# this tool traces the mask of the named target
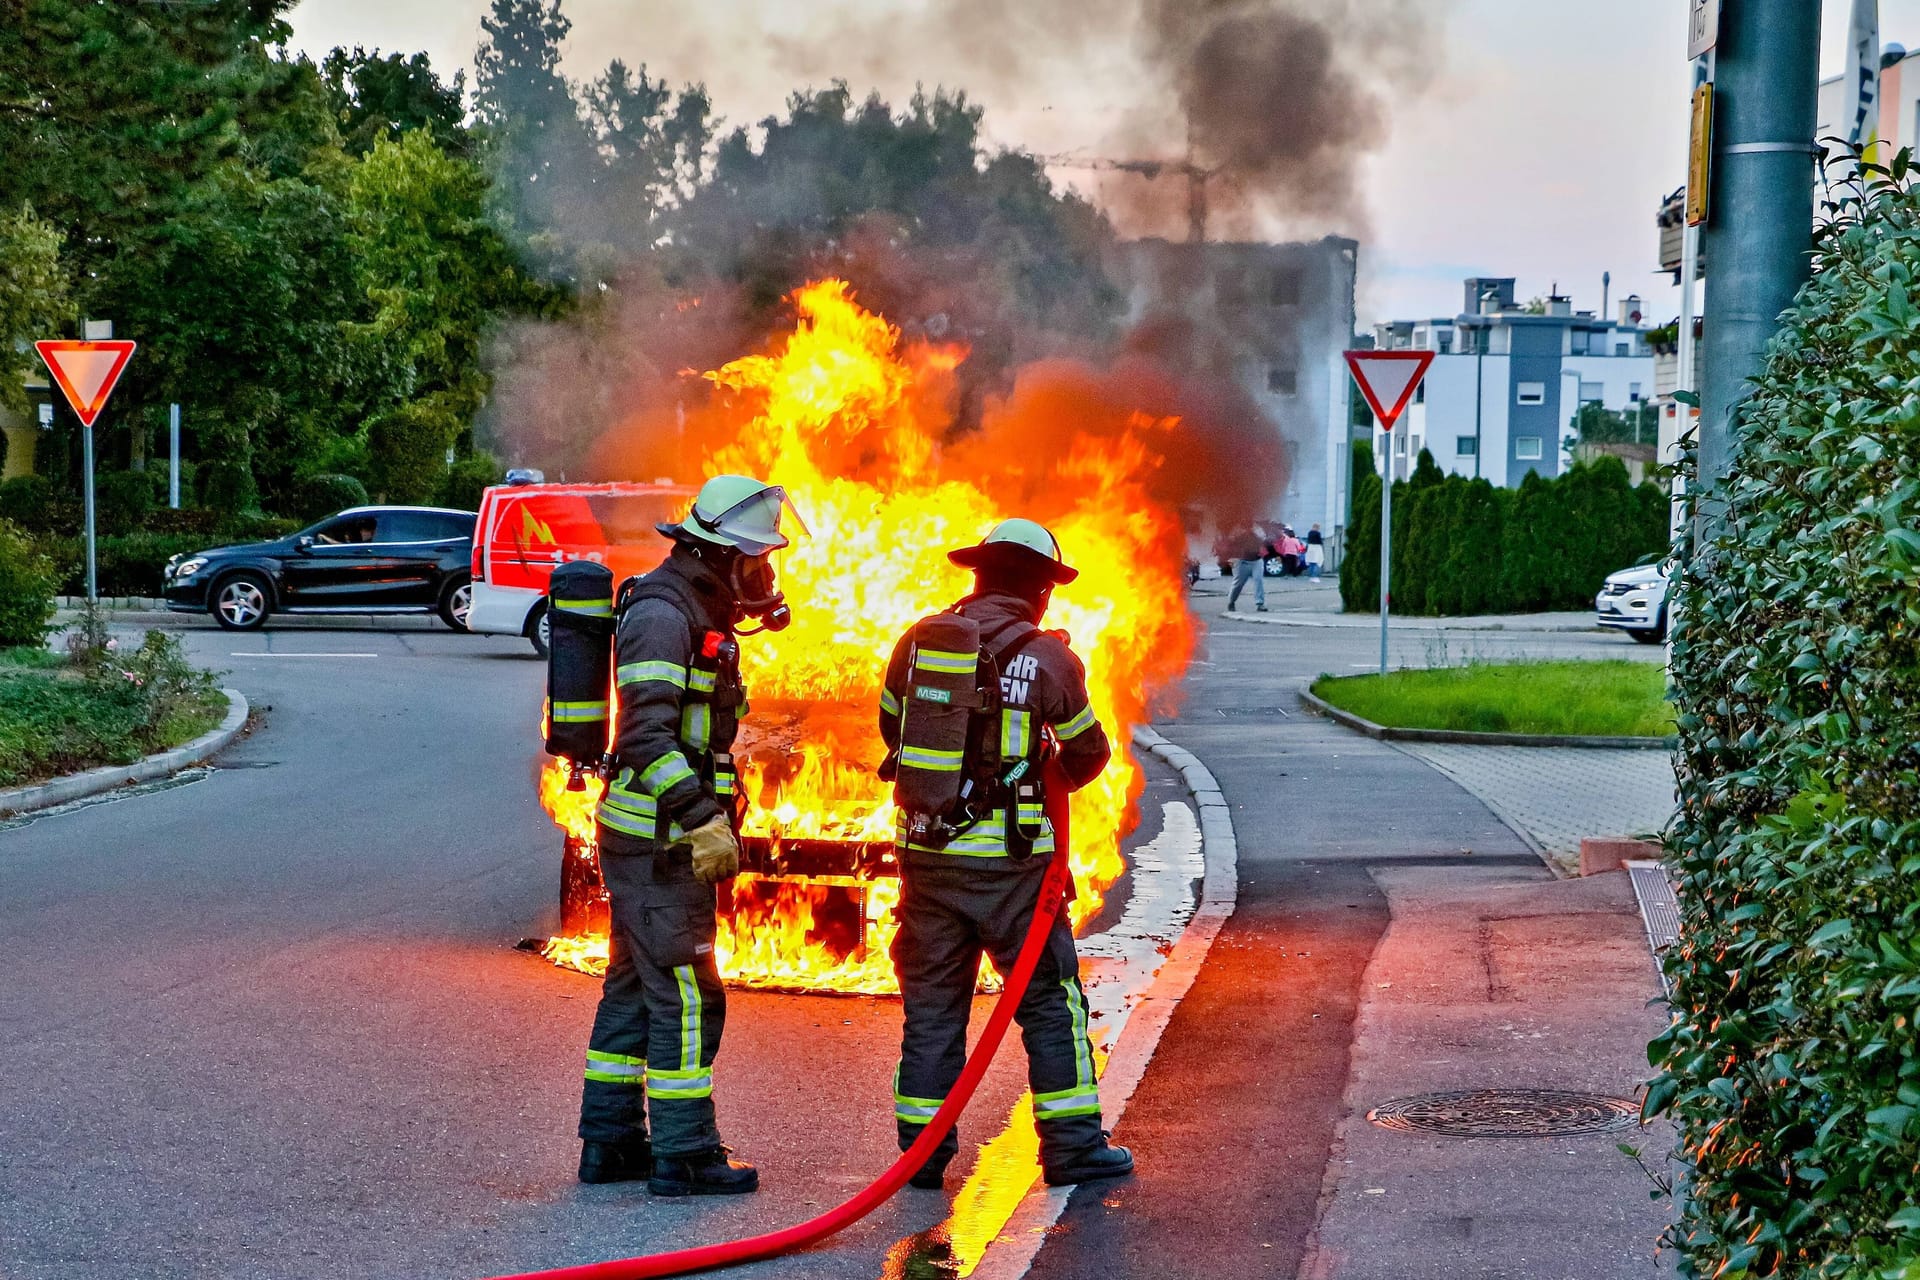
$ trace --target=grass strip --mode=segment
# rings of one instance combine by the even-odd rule
[[[1520,734],[1661,737],[1674,733],[1673,711],[1666,699],[1666,674],[1659,664],[1629,660],[1577,661],[1476,662],[1464,666],[1349,677],[1322,676],[1312,684],[1313,693],[1334,706],[1386,727]]]

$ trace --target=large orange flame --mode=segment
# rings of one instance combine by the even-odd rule
[[[797,327],[764,354],[747,356],[703,375],[718,393],[696,425],[707,437],[705,474],[741,472],[783,485],[810,529],[776,557],[780,582],[794,608],[791,628],[743,640],[742,667],[755,705],[737,750],[751,807],[742,834],[773,839],[891,840],[891,795],[873,771],[882,754],[875,712],[887,655],[907,626],[968,593],[971,576],[945,558],[1011,514],[1048,522],[1081,577],[1056,593],[1046,625],[1065,628],[1086,665],[1094,710],[1117,747],[1114,766],[1073,798],[1076,928],[1099,909],[1104,891],[1125,871],[1120,847],[1142,779],[1127,749],[1131,729],[1146,718],[1148,693],[1184,671],[1193,639],[1180,579],[1185,542],[1178,516],[1150,499],[1145,480],[1178,440],[1178,419],[1149,417],[1121,404],[1078,404],[1079,422],[1060,422],[1061,397],[1044,397],[1050,421],[1023,420],[1019,396],[988,410],[980,430],[948,445],[954,372],[966,355],[961,347],[913,341],[853,300],[847,283],[827,279],[797,291]],[[888,954],[898,882],[886,878],[840,884],[760,883],[743,875],[717,947],[722,975],[743,983],[870,991],[894,989]],[[851,952],[812,940],[813,912],[831,886],[857,893],[863,939]],[[564,828],[589,841],[598,787],[567,793],[564,763],[543,775],[542,802]],[[569,939],[555,945],[589,970],[604,959],[604,941]],[[787,712],[760,715],[763,701]]]

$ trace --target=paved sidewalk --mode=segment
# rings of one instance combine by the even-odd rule
[[[1343,614],[1337,580],[1327,576],[1317,582],[1305,578],[1267,579],[1267,612],[1257,612],[1251,585],[1242,592],[1237,611],[1228,614],[1225,607],[1232,581],[1205,578],[1190,589],[1196,611],[1208,618],[1219,616],[1235,622],[1278,626],[1378,630],[1378,612]],[[1491,631],[1596,632],[1593,613],[1580,611],[1434,618],[1393,615],[1390,619],[1390,629],[1416,631]]]
[[[1469,791],[1538,850],[1568,871],[1577,866],[1582,837],[1650,835],[1662,830],[1676,809],[1675,780],[1671,755],[1657,750],[1476,746],[1423,743],[1395,743],[1396,747],[1427,762]]]

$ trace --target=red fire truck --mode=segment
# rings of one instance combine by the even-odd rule
[[[607,564],[618,583],[652,568],[662,560],[670,544],[656,532],[655,524],[681,517],[697,489],[676,484],[615,482],[595,484],[519,483],[489,487],[483,494],[475,529],[471,566],[473,590],[468,626],[473,632],[527,636],[541,656],[546,652],[545,592],[555,565],[584,558]]]

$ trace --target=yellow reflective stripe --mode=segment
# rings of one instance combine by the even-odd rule
[[[1093,709],[1089,704],[1082,711],[1056,727],[1055,732],[1062,741],[1070,739],[1092,728],[1097,722]]]
[[[945,750],[903,745],[900,751],[900,764],[940,772],[957,772],[961,768],[964,750]]]
[[[657,759],[640,771],[637,780],[644,789],[656,797],[680,782],[693,777],[695,772],[680,752],[670,752]]]
[[[700,1071],[700,1063],[703,1004],[695,972],[691,965],[680,965],[674,969],[681,1009],[680,1034],[680,1058],[682,1076]]]
[[[1024,757],[1027,752],[1030,712],[1004,709],[1002,716],[1001,752],[1003,759],[1012,760]]]
[[[1037,1121],[1059,1120],[1078,1116],[1099,1115],[1100,1107],[1097,1092],[1089,1093],[1076,1088],[1049,1094],[1034,1095],[1034,1116]]]
[[[656,660],[625,664],[618,667],[616,673],[616,682],[621,685],[648,682],[662,682],[682,689],[686,689],[686,669],[678,664]]]
[[[657,819],[652,815],[635,815],[614,806],[604,800],[597,813],[598,821],[606,827],[636,839],[647,841],[655,841]],[[665,838],[671,840],[682,838],[685,833],[676,821],[670,824]]]
[[[893,694],[891,690],[883,688],[880,699],[881,714],[891,716],[899,714],[901,704],[897,696]]]
[[[1072,1016],[1076,1066],[1076,1082],[1081,1092],[1094,1092],[1097,1087],[1088,1032],[1088,1015],[1083,993],[1076,974],[1068,974],[1060,982],[1066,992],[1069,1009]]]
[[[713,1089],[711,1068],[695,1068],[688,1070],[653,1070],[647,1081],[648,1098],[663,1099],[693,1099],[710,1097]]]
[[[569,612],[598,617],[610,617],[612,613],[612,598],[582,599],[564,599],[556,597],[552,601],[552,607]]]
[[[558,723],[588,722],[607,718],[609,705],[606,699],[592,701],[563,701],[550,703],[549,717],[551,722]]]
[[[944,1098],[916,1097],[902,1094],[899,1087],[900,1067],[896,1065],[893,1083],[896,1118],[910,1124],[926,1124],[944,1103]]]
[[[689,667],[689,688],[695,692],[708,693],[713,692],[716,686],[717,672]]]
[[[711,743],[712,710],[709,704],[690,701],[683,706],[681,725],[681,739],[692,750],[705,751]]]
[[[914,667],[920,670],[945,674],[972,674],[977,668],[978,654],[919,649],[914,653]]]
[[[601,1052],[589,1049],[586,1054],[587,1062],[584,1074],[586,1079],[607,1083],[635,1086],[644,1084],[646,1075],[646,1058]]]

